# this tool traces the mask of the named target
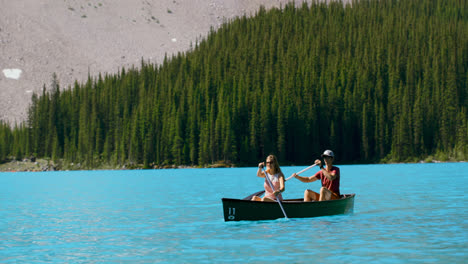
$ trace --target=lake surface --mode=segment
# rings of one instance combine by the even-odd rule
[[[435,164],[356,165],[338,165],[341,170],[341,193],[356,193],[354,214],[290,220],[223,222],[221,198],[242,198],[263,188],[263,179],[256,177],[256,168],[143,170],[127,171],[89,171],[26,173],[0,173],[0,263],[262,263],[468,263],[468,205],[465,193],[468,183],[468,163],[439,163]],[[285,198],[301,198],[305,188],[317,190],[321,187],[318,182],[306,184],[292,178],[286,185]],[[305,167],[281,167],[287,177]],[[308,176],[316,172],[316,167],[301,175]]]

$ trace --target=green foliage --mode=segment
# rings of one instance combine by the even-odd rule
[[[317,2],[297,8],[290,4],[281,9],[266,10],[262,7],[253,18],[236,18],[210,34],[189,51],[165,59],[160,66],[142,61],[139,68],[124,69],[118,74],[89,78],[85,84],[76,83],[72,89],[60,91],[54,76],[51,89],[40,96],[34,95],[27,122],[12,129],[0,122],[0,161],[10,156],[32,155],[62,159],[92,167],[100,163],[147,167],[173,165],[205,165],[220,162],[228,164],[253,165],[270,153],[277,154],[282,163],[306,164],[314,159],[326,148],[334,149],[340,162],[414,161],[432,155],[443,160],[467,159],[467,107],[468,29],[465,1],[447,0],[411,0],[405,1],[383,0],[379,1],[356,1],[351,4]]]

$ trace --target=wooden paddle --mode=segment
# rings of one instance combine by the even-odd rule
[[[263,190],[258,192],[257,192],[248,196],[243,199],[245,200],[249,200],[254,196],[258,196],[262,195],[265,191]],[[318,164],[314,164],[296,173],[296,175],[298,175],[312,168]],[[285,181],[291,180],[290,179],[294,176],[289,176],[291,177],[288,177]]]
[[[268,183],[272,190],[273,191],[275,190],[273,185],[269,177],[264,168],[262,168],[263,171],[265,175],[265,177]],[[279,198],[277,197],[276,201],[277,201],[286,219],[287,218],[288,218],[285,211]]]

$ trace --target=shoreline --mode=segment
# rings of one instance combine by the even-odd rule
[[[148,169],[152,170],[169,169],[187,169],[210,168],[232,168],[251,167],[249,166],[243,166],[232,164],[228,164],[220,162],[203,166],[175,165],[153,166],[149,168],[144,168],[141,164],[137,165],[132,165],[112,166],[108,164],[102,164],[99,166],[92,168],[83,167],[79,164],[75,164],[71,163],[65,166],[59,163],[44,159],[38,159],[35,161],[26,160],[20,161],[15,160],[0,164],[0,172],[35,172],[58,171],[78,171],[82,170],[85,171],[108,170],[139,170]],[[424,160],[420,160],[416,162],[391,162],[369,163],[354,163],[350,164],[344,163],[339,165],[351,165],[374,164],[376,165],[381,164],[411,164],[446,163],[465,163],[468,161],[460,160],[451,160],[443,161],[432,159],[426,159]],[[302,166],[300,165],[289,164],[291,165],[281,165],[284,166]]]
[[[153,170],[164,169],[185,169],[208,168],[229,168],[242,167],[220,162],[211,164],[205,166],[173,165],[157,165],[146,168],[141,164],[135,165],[117,165],[101,164],[98,166],[92,168],[84,166],[78,163],[79,164],[70,163],[65,165],[61,162],[56,162],[44,159],[39,159],[32,161],[27,159],[21,160],[23,161],[14,160],[0,164],[0,172],[35,172],[58,171],[78,171],[83,170],[83,171],[106,170],[138,170],[149,169]]]

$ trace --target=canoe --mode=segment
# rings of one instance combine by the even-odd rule
[[[254,195],[260,194],[264,191],[261,191],[242,199],[222,198],[224,217],[224,221],[261,220],[272,220],[280,218],[285,218],[278,203],[272,202],[250,201],[251,197]],[[281,202],[288,218],[304,218],[344,214],[352,213],[354,208],[354,202],[355,194],[343,194],[339,200],[333,200],[317,202],[316,201],[308,202],[304,202],[302,198],[298,199],[286,199]]]

